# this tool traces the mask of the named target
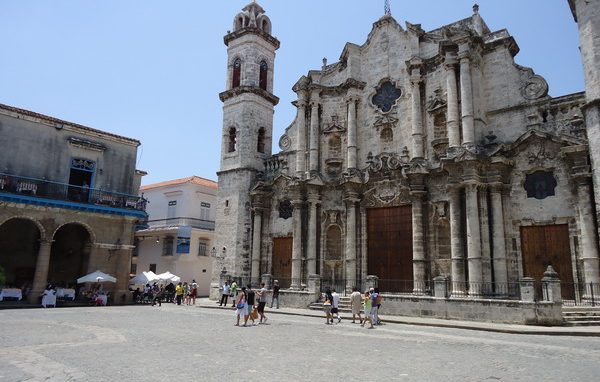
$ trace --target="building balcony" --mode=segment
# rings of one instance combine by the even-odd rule
[[[146,199],[138,196],[79,186],[33,178],[0,173],[0,200],[17,202],[21,203],[71,209],[87,210],[91,212],[98,212],[146,217]]]
[[[177,217],[173,218],[151,220],[148,220],[146,223],[147,228],[153,230],[165,229],[181,227],[186,226],[191,227],[196,229],[200,229],[208,231],[214,231],[215,227],[215,221],[205,220],[196,218],[182,217]]]

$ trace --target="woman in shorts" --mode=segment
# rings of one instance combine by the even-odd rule
[[[239,326],[240,318],[241,317],[246,317],[248,314],[248,306],[246,296],[246,288],[242,286],[241,293],[239,293],[239,297],[236,301],[236,312],[237,320],[235,326]],[[245,322],[242,326],[246,326]]]

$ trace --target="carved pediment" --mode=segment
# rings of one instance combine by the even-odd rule
[[[323,134],[339,133],[343,133],[347,130],[343,127],[344,123],[340,123],[339,118],[337,115],[333,115],[332,117],[331,115],[331,122],[327,124],[325,128],[323,130]]]
[[[444,108],[447,104],[442,89],[438,88],[434,92],[433,96],[430,97],[427,104],[427,111],[431,112],[435,112],[437,110]]]

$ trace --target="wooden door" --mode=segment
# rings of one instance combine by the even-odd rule
[[[523,275],[527,277],[532,277],[539,283],[548,265],[552,266],[558,274],[562,284],[562,297],[565,299],[574,299],[573,277],[569,239],[568,224],[558,225],[534,226],[521,227],[521,246],[523,265]],[[537,293],[541,293],[540,289]],[[541,294],[537,297],[541,298]]]
[[[291,237],[282,237],[273,239],[272,275],[274,280],[278,280],[281,288],[289,288],[291,281],[291,273],[293,238]]]
[[[379,208],[367,209],[368,251],[367,271],[369,275],[375,275],[379,277],[379,288],[385,292],[411,292],[413,287],[412,221],[412,206],[401,206],[399,207]]]

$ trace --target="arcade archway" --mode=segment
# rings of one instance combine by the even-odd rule
[[[5,269],[6,279],[6,285],[21,288],[27,290],[33,283],[41,235],[40,230],[34,222],[28,219],[22,218],[13,218],[0,225],[0,265]]]
[[[75,223],[69,223],[61,227],[55,232],[52,245],[48,275],[48,282],[61,286],[75,286],[77,278],[87,273],[89,261],[91,245],[91,236],[87,229],[82,225]]]

